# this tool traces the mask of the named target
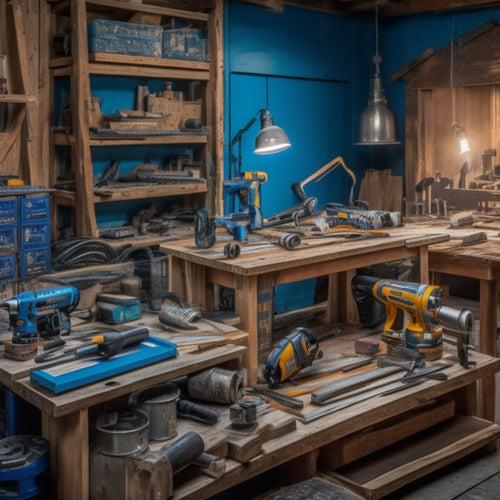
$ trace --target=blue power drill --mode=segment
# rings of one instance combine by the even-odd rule
[[[72,286],[63,286],[20,293],[0,302],[0,307],[7,309],[9,316],[9,325],[13,333],[12,341],[4,343],[5,347],[5,355],[13,359],[29,359],[36,354],[39,337],[46,338],[62,335],[69,334],[71,330],[70,314],[78,305],[80,296],[78,289]]]

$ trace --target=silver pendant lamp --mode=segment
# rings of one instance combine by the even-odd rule
[[[396,138],[395,118],[393,112],[387,107],[387,100],[383,89],[380,71],[380,65],[383,59],[379,53],[378,18],[378,3],[375,3],[375,10],[376,52],[372,60],[375,65],[375,73],[373,77],[370,81],[370,90],[368,106],[362,114],[360,118],[358,133],[358,141],[354,145],[382,145],[401,144]]]

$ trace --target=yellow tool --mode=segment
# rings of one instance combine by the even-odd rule
[[[312,365],[313,361],[322,357],[322,352],[319,348],[319,344],[314,334],[306,328],[302,327],[296,328],[276,345],[270,354],[265,365],[264,376],[270,387],[276,387],[281,382],[289,378],[293,375],[297,373],[303,368]]]
[[[419,352],[428,360],[435,360],[442,357],[442,336],[443,328],[439,322],[446,323],[457,329],[471,331],[473,324],[473,316],[471,312],[465,309],[459,310],[442,305],[443,290],[439,286],[400,281],[379,279],[375,277],[358,275],[353,280],[353,287],[359,290],[364,289],[379,301],[385,304],[386,319],[381,339],[390,345],[404,345]]]

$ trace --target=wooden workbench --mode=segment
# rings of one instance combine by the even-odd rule
[[[435,230],[417,228],[410,231],[404,228],[391,228],[385,237],[340,237],[303,239],[299,246],[290,251],[273,244],[253,240],[247,245],[242,245],[241,255],[233,260],[224,256],[223,247],[232,238],[225,233],[217,233],[217,243],[207,250],[196,247],[193,239],[163,244],[159,247],[169,255],[169,283],[171,290],[187,303],[198,305],[207,310],[212,310],[215,304],[214,285],[221,285],[235,290],[235,311],[241,319],[240,327],[249,334],[248,368],[250,382],[254,383],[257,379],[258,365],[266,359],[273,346],[274,288],[278,285],[327,275],[329,279],[326,320],[328,324],[356,319],[350,283],[357,268],[412,257],[419,257],[421,282],[426,282],[428,278],[428,246],[450,239],[448,234]]]
[[[30,370],[43,366],[35,364],[33,360],[21,362],[4,358],[3,349],[0,355],[0,381],[10,390],[41,411],[42,436],[50,441],[50,457],[51,493],[54,499],[63,500],[70,498],[77,500],[87,500],[89,496],[89,452],[90,414],[92,409],[124,398],[125,404],[127,396],[134,391],[215,366],[221,366],[230,369],[240,369],[246,350],[246,333],[238,329],[221,327],[218,332],[228,330],[226,344],[209,349],[203,348],[203,343],[186,347],[178,346],[178,356],[161,361],[90,384],[58,394],[30,380]],[[146,325],[150,327],[151,335],[168,340],[176,332],[169,332],[162,328],[154,314],[145,314],[142,319],[127,324],[123,329]],[[202,335],[205,331],[201,328],[195,331],[195,335]],[[211,328],[205,332],[212,335],[215,329]],[[110,325],[102,325],[105,331]]]
[[[263,436],[260,449],[245,460],[235,459],[222,442],[229,427],[229,407],[218,407],[222,416],[216,427],[189,421],[179,423],[178,436],[189,430],[199,432],[207,446],[207,451],[226,456],[226,473],[216,480],[191,467],[174,476],[174,499],[205,499],[271,469],[279,468],[281,473],[276,476],[291,481],[298,481],[319,474],[334,475],[348,467],[353,459],[350,440],[363,435],[363,445],[354,447],[368,452],[366,432],[375,446],[386,446],[418,429],[423,430],[436,423],[444,421],[447,436],[453,435],[452,443],[433,436],[434,447],[439,445],[443,448],[427,457],[416,459],[405,466],[398,464],[398,476],[387,483],[376,485],[376,493],[388,492],[480,448],[492,447],[499,433],[498,425],[468,417],[476,414],[476,386],[478,381],[493,376],[500,368],[500,360],[472,351],[470,361],[477,363],[467,370],[459,365],[456,350],[448,346],[443,361],[452,365],[445,370],[448,377],[446,381],[427,380],[421,384],[385,397],[375,397],[307,422],[307,413],[318,408],[311,408],[310,393],[300,396],[304,403],[304,411],[286,411],[286,415],[297,420],[292,428],[287,420],[287,431],[273,435],[268,419],[258,433]],[[97,412],[124,406],[131,392],[217,365],[233,369],[239,367],[246,350],[243,345],[230,344],[211,348],[182,348],[179,356],[63,393],[55,394],[31,381],[28,375],[32,362],[0,362],[0,375],[11,390],[42,411],[42,435],[51,442],[51,482],[54,499],[88,500],[89,496],[89,460],[93,418]],[[321,342],[325,355],[321,362],[327,364],[332,354],[352,350],[354,339],[367,335],[364,331],[346,330],[343,335],[324,338]],[[242,343],[245,339],[245,333],[237,329],[229,338]],[[300,382],[296,381],[279,388],[282,392],[299,386]],[[283,421],[283,409],[273,414],[274,422]],[[248,436],[250,446],[254,446],[256,437]],[[304,369],[305,383],[311,382]],[[14,363],[18,370],[7,369]],[[344,458],[339,462],[339,450]],[[494,392],[486,396],[494,399]],[[372,486],[363,486],[368,492]],[[453,434],[459,429],[460,436]],[[249,451],[243,446],[242,453]]]

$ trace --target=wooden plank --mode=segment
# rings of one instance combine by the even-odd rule
[[[89,494],[89,427],[87,409],[56,419],[52,419],[42,412],[42,436],[50,442],[50,476],[51,490],[59,499],[70,498],[77,500],[84,500],[88,498]],[[81,453],[74,453],[77,449]],[[59,477],[65,478],[62,482]]]
[[[20,74],[21,93],[28,95],[38,95],[38,67],[33,65],[38,59],[38,30],[33,31],[33,26],[38,27],[39,2],[30,2],[29,8],[24,1],[12,0],[12,12],[18,56],[17,66]],[[23,136],[23,141],[26,151],[28,169],[25,180],[29,184],[37,186],[49,186],[48,169],[40,169],[41,140],[39,123],[40,119],[38,101],[28,101],[26,105],[26,132]],[[31,28],[27,30],[26,21]],[[35,39],[31,38],[35,32]]]
[[[296,420],[290,415],[279,410],[263,408],[261,411],[258,407],[256,428],[250,431],[242,431],[227,427],[225,431],[229,446],[228,453],[229,457],[242,463],[247,463],[262,452],[262,444],[273,439],[283,436],[295,430],[296,426]]]
[[[215,0],[214,5],[209,18],[208,29],[211,35],[208,40],[208,58],[211,63],[211,77],[207,89],[207,96],[211,96],[206,103],[206,114],[212,118],[209,148],[213,165],[208,162],[208,166],[213,168],[213,176],[207,171],[207,176],[215,179],[211,185],[210,194],[207,198],[207,206],[214,215],[224,215],[223,197],[224,163],[224,132],[225,128],[224,115],[224,10],[225,1],[221,0]]]
[[[448,397],[443,400],[433,401],[417,411],[413,410],[379,425],[368,428],[361,432],[331,443],[321,448],[319,458],[320,468],[326,468],[330,470],[334,470],[372,453],[431,427],[436,424],[453,417],[455,413],[454,399]]]
[[[478,419],[456,415],[452,421],[448,421],[435,427],[417,440],[409,440],[404,446],[398,445],[378,453],[376,458],[361,460],[335,471],[323,471],[320,475],[344,485],[367,498],[374,499],[379,499],[409,483],[462,458],[483,447],[498,437],[500,433],[500,426]]]
[[[325,271],[323,275],[330,274],[334,268],[338,266],[338,272],[363,267],[363,261],[370,260],[380,257],[385,263],[393,258],[388,256],[392,250],[402,258],[407,248],[415,248],[449,240],[449,235],[438,230],[394,229],[389,231],[390,236],[382,238],[372,238],[368,246],[365,241],[354,241],[350,239],[330,242],[324,245],[311,242],[305,242],[291,251],[285,250],[275,246],[274,250],[265,254],[265,260],[258,251],[250,254],[242,254],[236,259],[231,259],[222,258],[222,250],[219,258],[213,258],[206,250],[197,248],[192,240],[184,240],[161,245],[162,249],[168,253],[214,268],[241,275],[255,275],[267,272],[273,272],[277,274],[281,271],[288,272],[297,268],[308,265],[320,266],[325,262]],[[308,273],[304,267],[303,272],[310,277],[319,275],[312,270]],[[295,281],[303,279],[303,275],[298,275]],[[222,244],[217,242],[213,250]]]
[[[97,225],[94,204],[89,201],[93,199],[93,166],[90,148],[88,114],[87,110],[90,109],[91,100],[90,79],[88,59],[88,54],[86,2],[82,0],[71,0],[71,23],[72,37],[71,44],[74,67],[74,73],[71,80],[71,93],[72,125],[74,132],[74,145],[71,149],[71,158],[74,171],[77,197],[75,209],[76,233],[81,236],[98,237]]]

